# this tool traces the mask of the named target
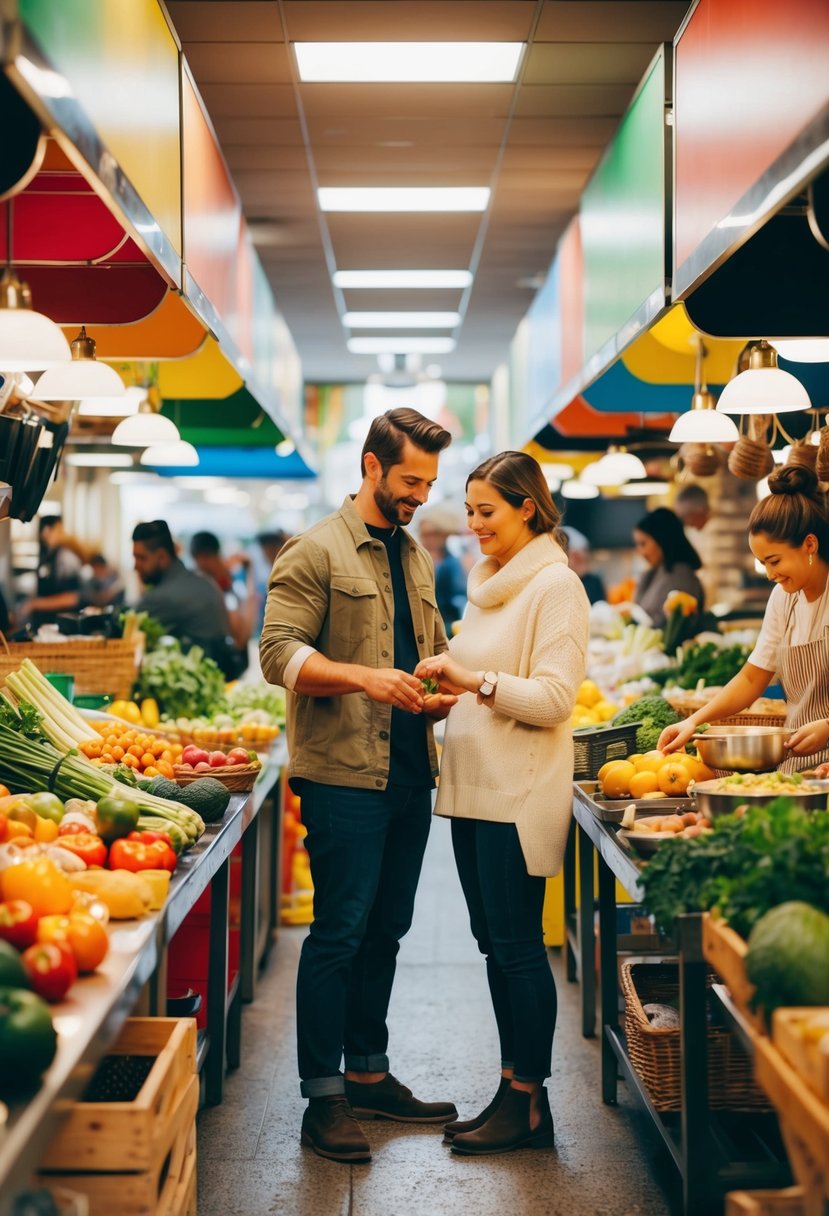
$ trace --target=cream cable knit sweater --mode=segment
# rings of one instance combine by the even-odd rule
[[[497,670],[499,678],[493,706],[479,705],[474,694],[463,694],[448,716],[436,810],[437,815],[516,823],[529,874],[547,876],[557,873],[561,866],[572,810],[573,750],[570,719],[579,685],[585,674],[589,604],[579,578],[568,568],[565,554],[549,533],[538,535],[500,569],[491,558],[483,558],[470,571],[467,608],[459,634],[449,642],[452,655],[469,670]]]

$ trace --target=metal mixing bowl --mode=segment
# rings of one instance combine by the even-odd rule
[[[792,731],[782,727],[742,726],[711,726],[707,731],[694,735],[692,741],[696,744],[700,757],[707,766],[714,769],[744,772],[763,772],[776,768],[789,754],[782,744]]]
[[[829,781],[809,781],[810,789],[803,792],[782,794],[778,792],[760,793],[743,792],[736,788],[727,792],[717,788],[719,784],[719,780],[696,783],[689,789],[698,810],[710,821],[720,815],[731,814],[740,806],[756,807],[765,805],[780,797],[789,798],[801,805],[806,810],[826,810],[829,797]]]

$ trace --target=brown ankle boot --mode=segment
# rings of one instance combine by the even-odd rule
[[[354,1164],[371,1161],[370,1147],[344,1095],[334,1095],[310,1099],[302,1120],[301,1143],[313,1149],[318,1155],[332,1160]]]
[[[480,1155],[506,1152],[520,1148],[548,1148],[554,1146],[554,1128],[546,1092],[543,1085],[540,1090],[542,1117],[540,1124],[534,1130],[530,1125],[531,1093],[516,1089],[510,1085],[504,1094],[500,1104],[488,1121],[475,1131],[454,1136],[451,1144],[452,1152],[465,1155]]]
[[[490,1102],[477,1116],[472,1119],[464,1121],[457,1120],[446,1124],[444,1128],[444,1142],[451,1143],[455,1136],[476,1130],[489,1120],[500,1104],[504,1094],[510,1086],[510,1079],[506,1077],[501,1077],[497,1092]]]

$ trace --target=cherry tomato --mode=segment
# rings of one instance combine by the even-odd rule
[[[73,953],[67,944],[58,942],[32,944],[21,956],[34,991],[49,1002],[59,1002],[65,995],[77,977],[77,967]]]
[[[4,940],[21,951],[33,944],[36,939],[38,920],[30,903],[22,899],[14,899],[0,903],[0,939]]]
[[[69,918],[67,940],[75,959],[79,972],[86,973],[94,971],[107,955],[109,947],[109,936],[107,930],[94,916],[75,911]]]

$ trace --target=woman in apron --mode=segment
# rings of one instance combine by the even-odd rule
[[[748,524],[750,549],[776,585],[770,595],[757,645],[742,669],[718,694],[686,720],[663,730],[658,747],[668,753],[684,747],[701,724],[728,718],[745,709],[765,691],[777,672],[787,700],[787,727],[793,732],[785,743],[791,754],[778,768],[784,773],[829,763],[829,519],[825,497],[819,489],[815,473],[803,466],[784,466],[769,476],[769,495],[755,506]]]

